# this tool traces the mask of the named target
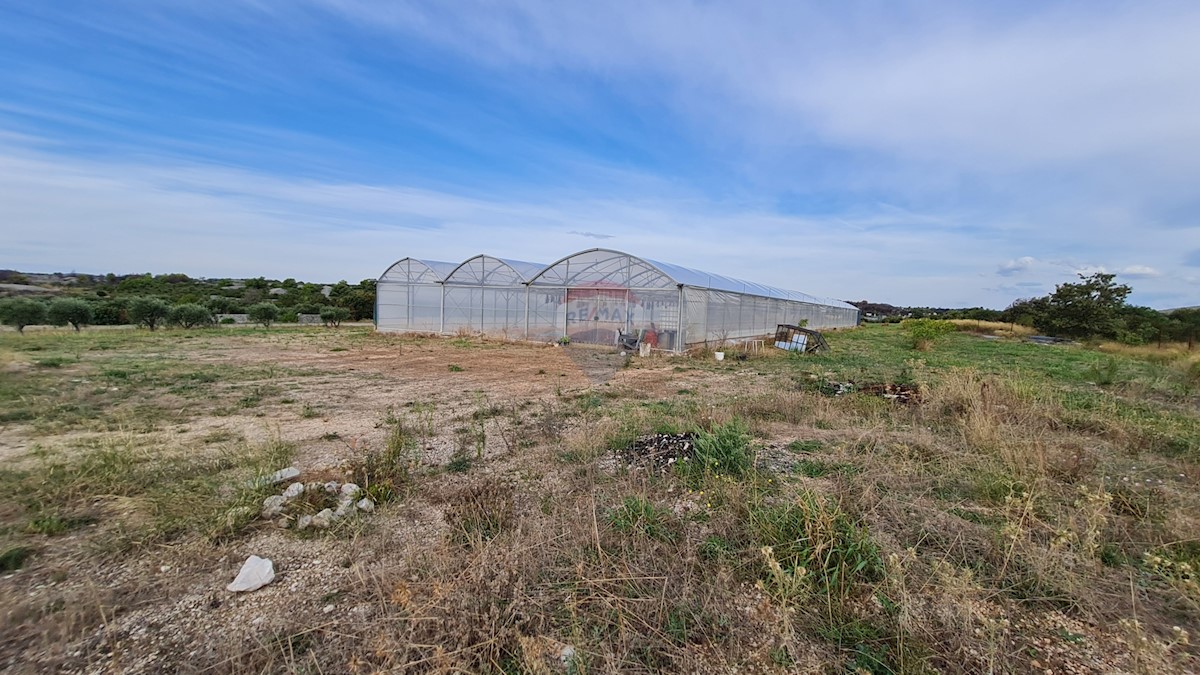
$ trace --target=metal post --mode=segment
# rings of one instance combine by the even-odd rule
[[[684,285],[679,283],[679,300],[677,316],[677,330],[673,350],[678,353],[682,351],[684,335],[683,331],[684,319],[684,314],[686,310],[685,300]]]

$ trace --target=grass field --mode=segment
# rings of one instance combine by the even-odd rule
[[[827,355],[741,354],[625,359],[582,348],[375,334],[365,328],[0,333],[0,605],[0,666],[13,672],[794,672],[1186,672],[1200,668],[1188,631],[1200,624],[1200,368],[1186,349],[1044,346],[1007,339],[1001,326],[964,326],[921,352],[897,325],[830,333]],[[355,480],[379,498],[377,509],[322,531],[283,529],[257,515],[264,498],[281,490],[253,480],[290,464],[302,470],[300,481]],[[631,461],[630,445],[651,434],[692,434],[693,457],[663,467]],[[250,553],[273,559],[279,576],[270,586],[242,596],[224,590]]]

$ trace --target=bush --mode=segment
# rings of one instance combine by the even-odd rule
[[[325,326],[330,327],[338,327],[342,321],[348,320],[352,315],[349,309],[342,307],[325,306],[320,309],[320,317]]]
[[[134,299],[130,304],[128,312],[130,319],[133,323],[146,326],[149,330],[153,331],[167,319],[171,311],[171,306],[161,298],[149,296],[142,296]]]
[[[949,321],[924,318],[908,319],[901,322],[901,327],[908,332],[914,349],[925,351],[931,348],[934,342],[944,336],[957,330],[956,326]]]
[[[47,311],[48,320],[54,325],[60,326],[70,324],[78,333],[82,326],[91,324],[94,314],[92,305],[84,300],[76,298],[56,298],[50,304]]]
[[[20,333],[28,325],[35,325],[45,323],[47,316],[46,306],[40,302],[24,298],[13,298],[0,301],[0,321],[6,324],[14,326]]]
[[[213,324],[213,316],[207,307],[193,302],[174,306],[170,311],[169,320],[172,324],[188,329],[200,326],[205,326]]]
[[[297,323],[299,320],[298,313],[293,310],[282,310],[278,320],[283,323]]]
[[[251,321],[261,324],[265,328],[269,328],[272,323],[279,319],[280,312],[279,308],[275,305],[269,302],[262,302],[250,306],[247,311],[248,317]]]
[[[123,299],[112,299],[104,302],[95,307],[94,311],[92,325],[120,325],[130,323],[128,312],[127,302]]]

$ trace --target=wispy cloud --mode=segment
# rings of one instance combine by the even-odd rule
[[[585,237],[602,240],[613,239],[614,235],[600,233],[576,231],[572,230],[567,233]]]

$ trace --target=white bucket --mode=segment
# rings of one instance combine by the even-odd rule
[[[725,355],[724,352],[714,352],[715,359],[718,361],[722,361],[723,360]]]

